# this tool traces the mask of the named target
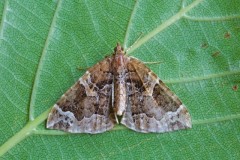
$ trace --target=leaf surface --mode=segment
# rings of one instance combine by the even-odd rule
[[[191,1],[153,1],[83,1],[79,0],[69,1],[60,0],[46,1],[37,1],[8,0],[0,2],[0,99],[1,103],[0,116],[0,155],[6,159],[107,159],[184,159],[217,159],[238,159],[240,155],[240,104],[240,1],[232,0],[230,4],[228,0],[204,1],[199,4],[201,0]],[[161,61],[161,64],[148,65],[181,99],[188,108],[193,120],[193,129],[161,134],[145,134],[137,133],[119,125],[109,132],[95,135],[81,134],[71,134],[45,129],[47,112],[58,99],[85,71],[76,69],[89,67],[111,54],[117,42],[121,42],[125,48],[133,47],[129,49],[129,54],[145,62]],[[197,4],[186,12],[186,7],[195,3]]]

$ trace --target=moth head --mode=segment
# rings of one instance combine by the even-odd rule
[[[115,54],[124,54],[124,51],[120,44],[121,43],[117,43],[117,45],[114,49]]]

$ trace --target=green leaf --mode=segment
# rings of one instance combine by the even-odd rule
[[[86,1],[76,0],[72,1],[56,0],[50,1],[18,0],[0,1],[0,99],[1,103],[0,116],[0,157],[6,159],[136,159],[227,159],[240,159],[240,153],[240,88],[240,33],[240,4],[239,0],[192,1],[188,0],[181,1],[177,0],[170,1],[164,0],[160,2],[154,1]],[[160,134],[143,134],[131,131],[124,127],[119,125],[109,132],[95,135],[83,134],[68,134],[58,131],[48,130],[44,127],[49,110],[58,99],[84,72],[77,69],[79,67],[87,68],[101,60],[107,55],[111,54],[116,42],[120,42],[125,48],[129,48],[128,53],[143,61],[161,61],[161,64],[153,64],[149,66],[182,100],[190,111],[193,122],[193,129]]]

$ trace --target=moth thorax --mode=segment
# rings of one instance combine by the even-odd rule
[[[120,66],[124,66],[124,55],[122,54],[116,54],[114,58],[114,63],[116,68],[117,67],[118,68]]]

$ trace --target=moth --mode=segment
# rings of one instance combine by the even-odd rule
[[[93,134],[105,132],[113,128],[116,123],[118,123],[118,116],[122,116],[120,123],[133,130],[139,132],[147,133],[150,132],[156,132],[160,133],[183,129],[191,128],[191,117],[186,107],[174,93],[142,62],[135,58],[127,56],[119,43],[118,43],[114,50],[112,56],[107,57],[87,70],[85,74],[60,98],[50,111],[47,122],[47,128],[61,130],[73,133],[88,133]]]

